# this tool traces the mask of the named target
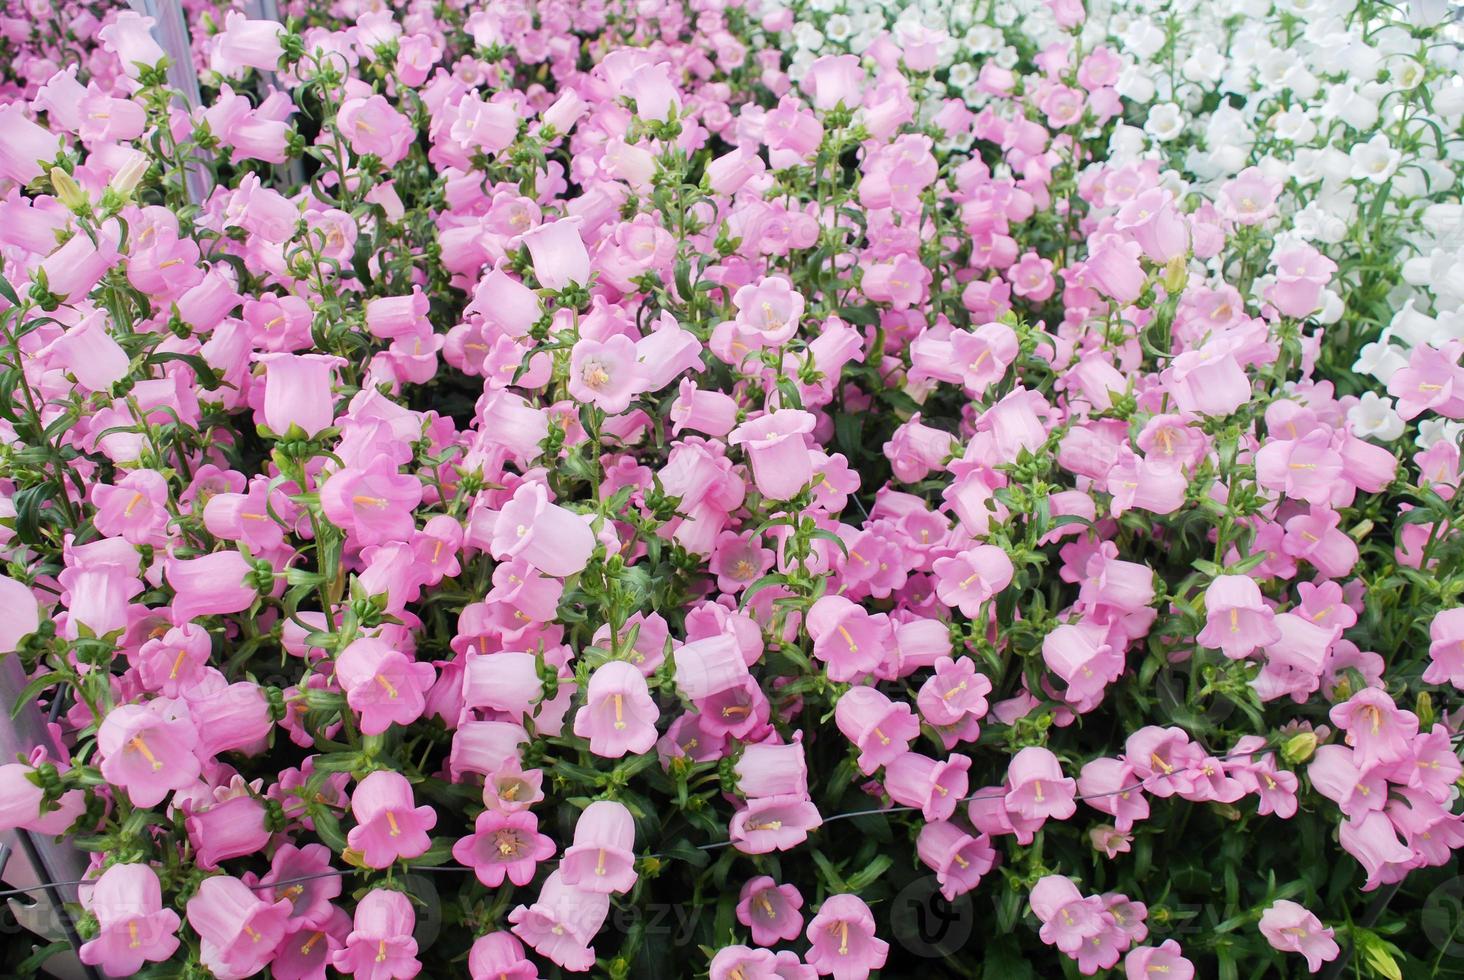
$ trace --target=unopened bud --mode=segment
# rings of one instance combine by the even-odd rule
[[[70,211],[80,213],[90,207],[90,199],[69,173],[58,167],[52,169],[50,173],[50,182],[57,197]]]
[[[1318,741],[1317,736],[1311,732],[1302,732],[1291,737],[1284,742],[1282,748],[1282,757],[1289,765],[1297,765],[1306,761],[1314,754]]]

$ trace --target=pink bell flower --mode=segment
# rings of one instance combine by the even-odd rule
[[[563,879],[562,869],[550,874],[541,887],[538,899],[530,906],[518,905],[508,915],[512,933],[538,953],[571,972],[585,972],[593,965],[596,956],[590,944],[602,926],[609,911],[610,901],[608,893],[593,892],[569,885]]]
[[[521,241],[529,250],[533,263],[534,273],[541,287],[551,290],[562,290],[571,284],[584,285],[590,277],[590,260],[581,235],[582,217],[574,216],[544,223],[522,235]]]
[[[907,703],[892,700],[872,686],[854,685],[841,695],[835,707],[835,721],[838,728],[859,751],[858,764],[863,774],[870,775],[907,752],[911,741],[919,736],[920,724]]]
[[[936,577],[936,591],[942,602],[951,607],[960,609],[962,615],[973,618],[978,615],[983,604],[1009,585],[1014,573],[1013,563],[1002,548],[991,545],[979,545],[953,557],[936,559],[932,567]]]
[[[854,894],[837,894],[827,898],[807,927],[806,937],[811,944],[806,961],[822,975],[831,974],[838,980],[864,980],[874,971],[885,966],[890,945],[876,936],[874,918],[866,903]]]
[[[743,884],[735,911],[738,921],[750,929],[754,943],[760,946],[771,946],[795,940],[803,930],[804,918],[800,911],[804,903],[803,897],[796,887],[790,884],[779,885],[770,876],[755,876]]]
[[[1362,764],[1390,763],[1411,757],[1410,742],[1419,732],[1419,718],[1410,711],[1399,709],[1385,691],[1368,688],[1356,693],[1344,703],[1333,706],[1329,713],[1330,720],[1346,733],[1347,743],[1353,746]]]
[[[245,883],[234,877],[221,875],[205,878],[187,904],[186,915],[189,925],[202,939],[202,962],[219,977],[243,978],[258,972],[270,961],[286,932],[291,909],[289,901],[282,899],[271,903],[259,898]]]
[[[537,967],[527,959],[523,944],[510,932],[491,932],[476,939],[469,952],[468,964],[471,980],[538,980],[539,974]]]
[[[578,401],[593,404],[608,414],[616,415],[626,411],[635,396],[648,389],[648,380],[636,354],[636,345],[622,333],[602,340],[581,337],[571,349],[568,391]]]
[[[421,971],[421,963],[416,959],[418,946],[412,934],[415,924],[415,915],[411,900],[401,892],[374,888],[360,900],[355,910],[352,929],[346,938],[345,947],[333,953],[332,964],[340,972],[365,980],[409,980]]]
[[[248,581],[252,569],[242,554],[233,550],[225,550],[190,559],[166,558],[164,570],[166,580],[175,593],[171,608],[174,623],[181,624],[205,615],[221,615],[241,612],[249,608],[257,597],[257,591]]]
[[[969,717],[979,719],[985,716],[988,710],[986,697],[992,690],[991,681],[983,674],[977,672],[975,662],[966,656],[955,660],[946,655],[935,660],[933,675],[924,682],[917,695],[917,703],[921,716],[934,726],[954,725]]]
[[[102,774],[109,782],[124,789],[133,805],[150,808],[159,803],[169,792],[190,785],[198,776],[202,768],[194,749],[198,742],[198,734],[187,708],[181,701],[161,698],[146,703],[120,705],[105,715],[97,735]]]
[[[947,821],[925,823],[917,837],[917,851],[922,861],[936,873],[942,894],[949,902],[975,888],[983,877],[995,865],[996,853],[987,835],[972,836],[955,824]]]
[[[387,455],[378,455],[363,467],[348,466],[333,473],[320,490],[321,508],[331,522],[348,531],[356,545],[363,546],[409,540],[415,528],[412,512],[422,500],[422,485],[416,476],[397,473],[397,465]]]
[[[969,789],[968,772],[971,762],[967,755],[953,755],[945,760],[936,760],[915,752],[908,752],[892,760],[885,768],[884,787],[891,798],[901,805],[918,808],[927,821],[948,820]]]
[[[637,755],[649,751],[659,737],[655,725],[660,712],[650,694],[645,677],[639,669],[625,661],[613,660],[603,664],[591,675],[586,694],[586,703],[575,716],[574,731],[577,736],[589,739],[591,753],[606,758],[619,758],[629,753]]]
[[[1430,662],[1422,677],[1425,682],[1435,684],[1451,683],[1455,688],[1464,690],[1464,607],[1439,611],[1430,623]]]
[[[1182,948],[1176,940],[1167,939],[1157,947],[1144,946],[1132,949],[1124,958],[1124,968],[1126,980],[1153,980],[1157,977],[1162,977],[1166,980],[1193,980],[1195,973],[1194,965],[1182,955]]]
[[[746,854],[762,854],[777,850],[788,850],[803,843],[811,831],[822,825],[822,818],[813,802],[804,796],[758,797],[749,800],[747,806],[737,811],[729,821],[729,837],[738,850]]]
[[[1260,931],[1273,948],[1283,952],[1299,953],[1306,959],[1308,970],[1314,973],[1321,969],[1322,964],[1335,959],[1340,954],[1340,948],[1333,938],[1333,929],[1323,926],[1316,916],[1298,903],[1282,899],[1276,901],[1263,912],[1259,924]]]
[[[578,573],[585,567],[596,544],[594,533],[582,517],[549,501],[547,492],[541,483],[522,483],[498,516],[490,549],[495,559],[502,561],[517,558],[523,559],[546,575],[562,578]]]
[[[527,885],[533,878],[537,865],[552,856],[556,850],[553,840],[538,832],[538,818],[525,810],[510,812],[489,809],[482,812],[476,819],[473,833],[458,840],[453,848],[453,857],[461,863],[473,868],[479,881],[489,887],[499,887],[506,876],[517,886]]]
[[[815,602],[806,616],[806,627],[813,640],[813,655],[826,665],[829,679],[842,682],[854,681],[875,670],[883,660],[886,650],[892,646],[893,635],[888,616],[882,613],[871,615],[861,606],[842,596],[826,595]]]
[[[576,824],[574,842],[564,853],[559,869],[565,884],[588,891],[607,894],[628,891],[636,881],[634,846],[635,826],[630,812],[624,805],[613,801],[601,800],[592,803],[582,812]]]
[[[1058,759],[1050,750],[1035,746],[1029,746],[1017,752],[1008,765],[1007,783],[1010,788],[1004,800],[1005,805],[1029,820],[1051,818],[1065,820],[1076,812],[1075,798],[1076,780],[1064,776]]]
[[[256,423],[264,425],[279,438],[285,438],[295,427],[309,439],[333,424],[335,416],[335,371],[347,363],[343,358],[320,354],[279,353],[254,354],[252,359],[264,366],[264,394],[262,403],[255,411]]]
[[[180,944],[176,934],[181,921],[175,911],[162,908],[161,887],[156,873],[147,864],[115,864],[102,873],[83,896],[86,906],[96,917],[99,930],[95,937],[83,944],[79,952],[81,961],[91,966],[97,966],[111,976],[129,976],[138,972],[146,962],[168,961]]]
[[[429,849],[431,841],[427,832],[437,824],[437,813],[431,806],[415,806],[411,787],[406,778],[398,773],[383,770],[370,773],[360,781],[351,796],[351,812],[357,823],[347,834],[348,847],[361,854],[362,863],[372,868],[385,868],[400,860],[418,857]]]
[[[1206,625],[1195,638],[1199,643],[1212,649],[1219,648],[1229,659],[1240,659],[1258,649],[1275,643],[1281,639],[1280,629],[1275,625],[1275,613],[1264,601],[1259,588],[1253,579],[1245,575],[1222,575],[1216,577],[1205,591]]]
[[[366,735],[382,734],[393,724],[406,725],[421,717],[425,707],[425,693],[433,684],[436,674],[431,664],[415,662],[380,639],[365,636],[352,642],[336,657],[336,677],[346,695],[348,705],[360,716],[360,731]]]
[[[781,409],[740,425],[730,433],[727,440],[730,445],[743,447],[752,468],[755,483],[760,493],[771,500],[782,501],[795,497],[813,479],[813,463],[805,437],[815,426],[815,417],[807,412],[790,409]]]

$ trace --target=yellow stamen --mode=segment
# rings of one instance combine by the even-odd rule
[[[169,679],[174,680],[178,678],[181,667],[185,660],[187,655],[187,649],[181,649],[178,654],[172,667],[169,675]]]
[[[604,876],[606,872],[605,863],[605,850],[601,848],[598,852],[597,862],[594,873],[598,876]]]
[[[886,745],[890,744],[890,740],[882,731],[878,726],[873,729],[874,734],[879,738],[881,744]]]
[[[1044,801],[1044,797],[1041,780],[1035,780],[1033,785],[1034,787],[1034,795],[1035,801],[1040,803]]]
[[[387,692],[389,698],[394,699],[398,698],[399,692],[389,680],[383,675],[378,674],[375,678],[376,682]]]
[[[623,696],[619,693],[612,696],[615,713],[615,720],[614,727],[618,730],[622,730],[626,728],[626,724],[623,719]]]
[[[389,836],[394,837],[399,837],[401,832],[394,811],[388,810],[386,813],[386,818],[389,825]]]
[[[130,517],[138,504],[143,500],[143,494],[139,492],[135,492],[133,496],[124,511],[123,517]]]
[[[839,955],[847,955],[849,951],[848,942],[848,923],[842,920],[839,924],[840,943],[839,950]]]
[[[379,963],[384,962],[387,958],[385,939],[378,941],[378,951],[374,961]]]
[[[942,700],[948,700],[961,692],[965,691],[967,688],[967,682],[963,680],[955,687],[949,690],[942,695]]]
[[[140,940],[138,932],[138,928],[135,920],[128,921],[128,931],[130,939],[129,948],[135,949],[140,948]]]
[[[312,949],[325,934],[323,931],[316,931],[300,948],[301,955],[308,955]]]
[[[155,757],[141,735],[135,735],[128,743],[131,747],[142,754],[146,760],[150,763],[153,770],[157,771],[163,769],[163,763]]]
[[[1230,627],[1230,631],[1233,633],[1238,633],[1240,629],[1238,622],[1238,609],[1233,608],[1229,611]]]
[[[843,625],[837,627],[838,631],[845,640],[851,653],[857,652],[858,648],[851,635]]]
[[[383,498],[361,495],[353,495],[351,499],[353,504],[357,506],[367,506],[381,508],[385,508],[388,502]]]

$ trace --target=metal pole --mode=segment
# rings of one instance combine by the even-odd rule
[[[178,94],[190,114],[201,105],[201,93],[192,55],[190,37],[186,16],[178,0],[128,0],[132,9],[154,20],[153,35],[167,54],[170,62],[167,72],[170,87]],[[201,205],[209,193],[208,178],[204,171],[193,167],[185,167],[184,176],[190,199],[194,205]]]

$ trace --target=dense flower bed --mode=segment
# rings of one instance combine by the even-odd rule
[[[1439,897],[1456,904],[1464,632],[1460,438],[1464,430],[1464,91],[1445,7],[1322,0],[868,6],[834,0],[282,4],[285,24],[189,2],[192,65],[169,63],[158,24],[112,4],[7,0],[0,199],[0,652],[19,658],[30,684],[18,699],[51,712],[51,743],[0,767],[0,826],[63,838],[91,855],[88,882],[72,887],[83,961],[118,977],[530,977],[585,971],[617,977],[1113,976],[1440,975],[1461,966]]]

